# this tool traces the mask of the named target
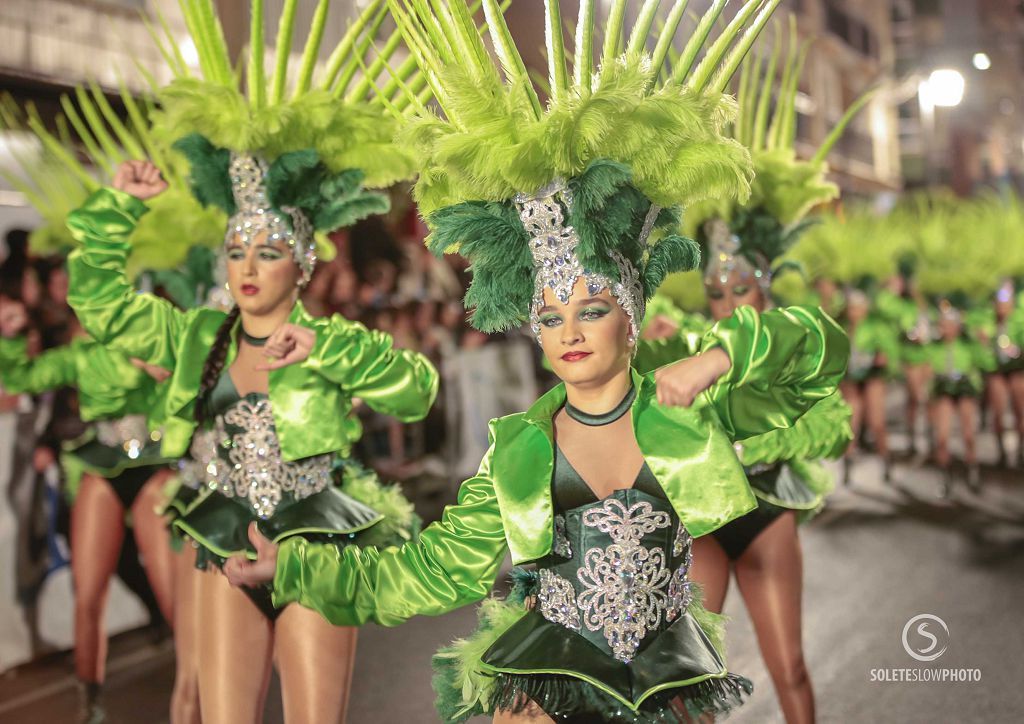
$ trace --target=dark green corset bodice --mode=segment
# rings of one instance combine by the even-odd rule
[[[691,561],[691,538],[675,514],[646,463],[631,488],[618,490],[600,501],[558,450],[553,479],[553,494],[556,505],[554,553],[538,562],[538,611],[547,620],[573,630],[607,654],[626,664],[685,610],[692,597],[686,575]]]
[[[205,471],[208,486],[253,511],[258,518],[269,519],[278,511],[325,489],[333,482],[331,473],[335,455],[319,455],[295,461],[284,461],[282,457],[269,398],[266,394],[258,393],[239,394],[226,370],[219,378],[210,398],[211,411],[215,414],[214,436],[212,441],[196,434],[193,444],[193,457]]]

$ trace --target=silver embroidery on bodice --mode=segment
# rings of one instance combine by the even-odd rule
[[[605,547],[591,547],[583,553],[582,562],[576,574],[582,587],[578,595],[570,582],[551,569],[540,569],[539,610],[546,619],[575,630],[584,625],[588,630],[601,633],[616,659],[625,663],[630,662],[648,633],[677,618],[691,602],[692,596],[687,574],[691,559],[692,539],[679,522],[670,551],[657,545],[648,548],[642,544],[646,535],[672,527],[673,521],[669,513],[655,510],[649,502],[642,501],[627,506],[617,498],[608,498],[601,505],[583,512],[581,524],[608,534],[613,543]],[[670,554],[682,560],[674,571],[671,567]]]
[[[554,533],[552,551],[556,554],[566,558],[572,558],[572,549],[571,544],[567,536],[565,516],[558,514],[554,518]]]
[[[258,517],[265,519],[271,517],[287,492],[298,501],[325,489],[331,482],[332,454],[314,456],[295,461],[283,461],[273,419],[270,399],[262,398],[257,400],[242,399],[232,405],[225,413],[217,416],[216,431],[222,449],[218,460],[212,461],[207,471],[210,486],[226,496],[246,499]],[[241,430],[232,434],[227,431],[228,426]]]
[[[106,420],[96,423],[96,438],[99,443],[107,447],[120,448],[129,458],[134,460],[140,456],[142,450],[151,439],[144,415],[129,415],[116,420]]]

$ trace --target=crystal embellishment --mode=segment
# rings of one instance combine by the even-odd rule
[[[595,547],[587,550],[577,575],[584,588],[578,597],[578,605],[583,614],[583,622],[589,630],[602,632],[616,659],[628,664],[649,631],[659,627],[669,604],[668,591],[671,575],[663,548],[647,548],[640,544],[645,535],[672,525],[669,513],[655,511],[649,502],[638,502],[627,508],[621,501],[609,497],[601,507],[584,512],[582,524],[608,534],[614,542],[604,549]]]
[[[294,259],[302,272],[304,285],[309,282],[317,261],[314,229],[308,217],[299,208],[282,206],[281,211],[287,214],[287,220],[271,207],[264,181],[268,166],[264,159],[250,154],[232,153],[229,171],[236,208],[236,212],[229,221],[225,237],[225,247],[237,238],[246,248],[264,231],[270,240],[283,240],[291,248]]]
[[[581,278],[585,279],[589,294],[597,294],[603,289],[608,288],[630,317],[631,332],[635,339],[644,313],[645,301],[639,273],[628,259],[617,252],[612,252],[612,257],[619,269],[619,279],[613,280],[604,275],[586,270],[575,252],[580,240],[573,226],[567,223],[565,211],[571,212],[573,203],[571,191],[564,180],[558,179],[534,194],[518,194],[513,199],[523,226],[530,238],[529,243],[535,274],[535,287],[530,316],[531,328],[539,337],[540,329],[538,310],[544,306],[543,297],[544,289],[549,287],[561,303],[567,304],[577,281]]]
[[[116,420],[106,420],[96,423],[96,438],[99,443],[107,447],[119,448],[132,460],[137,459],[150,438],[145,416],[141,415],[129,415]]]
[[[296,461],[283,461],[269,399],[254,400],[242,399],[217,419],[218,437],[226,453],[208,468],[210,486],[226,496],[246,499],[259,518],[266,519],[272,517],[285,492],[300,500],[324,490],[331,482],[332,455],[328,454],[315,456]],[[241,429],[237,434],[227,435],[226,425]]]
[[[554,517],[554,531],[552,551],[557,555],[567,558],[572,558],[572,547],[567,535],[565,517],[559,514]]]
[[[545,619],[573,630],[579,631],[581,626],[579,609],[574,588],[569,581],[550,569],[540,569],[539,574],[539,587],[537,593],[537,597],[541,613]]]

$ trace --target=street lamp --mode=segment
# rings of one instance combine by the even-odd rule
[[[964,96],[965,82],[963,75],[959,71],[952,69],[937,69],[932,72],[926,81],[922,82],[919,87],[919,91],[923,105],[929,105],[941,107],[953,107],[959,105]]]

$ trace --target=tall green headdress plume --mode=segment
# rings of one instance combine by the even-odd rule
[[[485,331],[505,330],[530,319],[537,330],[536,312],[547,287],[566,302],[575,282],[582,277],[590,289],[610,288],[629,315],[636,331],[646,302],[669,272],[693,268],[699,260],[694,242],[669,232],[677,227],[680,207],[706,198],[747,198],[752,170],[748,152],[722,130],[735,113],[735,102],[722,92],[779,0],[748,0],[715,39],[709,39],[728,1],[714,1],[674,60],[670,52],[688,1],[644,0],[632,28],[625,25],[627,0],[606,2],[607,18],[596,19],[596,0],[581,0],[571,57],[563,37],[563,17],[558,0],[544,2],[547,80],[535,83],[515,45],[495,0],[482,1],[493,56],[476,28],[464,0],[388,0],[393,13],[437,101],[440,114],[423,109],[402,134],[421,161],[415,195],[432,231],[429,244],[434,252],[458,252],[470,260],[474,277],[466,299],[475,326]],[[649,39],[662,4],[669,8],[659,32]],[[544,104],[538,85],[549,92]]]
[[[787,258],[799,263],[811,279],[826,278],[848,285],[855,285],[867,278],[883,280],[897,273],[899,260],[905,256],[910,241],[908,228],[899,217],[879,215],[866,206],[854,205],[834,213],[821,213],[817,223],[804,234],[787,254]]]
[[[755,172],[749,199],[742,201],[716,200],[702,205],[687,219],[688,227],[698,231],[707,221],[712,223],[701,237],[711,249],[707,256],[707,274],[727,276],[737,265],[757,276],[767,290],[773,271],[779,271],[776,263],[809,225],[807,214],[816,206],[839,196],[838,186],[826,180],[827,164],[825,159],[849,123],[872,96],[872,92],[865,93],[850,106],[810,160],[797,159],[795,148],[797,119],[796,101],[799,82],[811,41],[798,42],[795,16],[789,16],[788,48],[781,42],[782,32],[776,32],[770,52],[765,58],[752,53],[743,62],[738,81],[739,116],[731,128],[732,136],[752,153]],[[776,72],[783,55],[781,73]]]
[[[9,97],[0,101],[0,128],[32,138],[35,151],[13,151],[16,169],[0,169],[0,174],[15,189],[21,192],[44,221],[30,236],[31,249],[40,254],[65,252],[76,243],[64,223],[68,213],[82,204],[93,191],[110,182],[119,163],[130,158],[151,157],[160,165],[172,188],[151,201],[151,212],[143,217],[131,236],[132,248],[128,271],[133,278],[143,271],[159,272],[164,276],[193,265],[198,253],[190,253],[191,248],[215,248],[223,237],[224,215],[216,210],[204,210],[188,191],[185,176],[187,169],[184,159],[152,132],[147,120],[152,110],[150,101],[136,99],[123,85],[118,95],[127,115],[123,120],[98,85],[89,83],[60,98],[63,115],[58,117],[56,131],[49,130],[31,103],[22,109]]]
[[[199,57],[200,74],[194,75],[177,50],[176,42],[164,22],[152,32],[175,76],[173,81],[156,92],[161,106],[153,121],[163,137],[176,139],[175,147],[190,160],[192,191],[204,204],[220,208],[230,215],[227,240],[240,237],[245,244],[263,232],[287,240],[307,281],[318,257],[331,248],[321,235],[389,208],[385,195],[365,191],[363,187],[383,187],[414,175],[413,158],[392,141],[403,110],[411,109],[425,87],[412,60],[393,68],[388,65],[402,39],[396,31],[378,47],[374,41],[388,13],[384,0],[371,0],[350,26],[318,72],[318,63],[330,0],[318,0],[297,69],[291,59],[298,1],[285,0],[278,26],[274,64],[269,76],[266,69],[263,0],[251,0],[248,52],[236,73],[213,0],[178,0]],[[392,80],[381,86],[375,81],[387,68]]]
[[[917,261],[916,276],[919,289],[926,295],[937,297],[958,296],[973,303],[986,300],[998,289],[1003,279],[1024,268],[1020,239],[1023,230],[1019,204],[1013,199],[1004,200],[993,196],[984,196],[969,200],[933,194],[913,197],[897,211],[913,220],[912,249]]]

